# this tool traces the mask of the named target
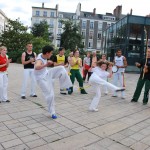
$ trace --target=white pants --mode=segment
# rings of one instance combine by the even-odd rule
[[[107,86],[107,88],[113,91],[120,89],[119,88],[108,82],[102,79],[98,76],[96,74],[92,74],[92,75],[89,80],[89,82],[93,87],[94,90],[96,94],[93,99],[90,105],[89,109],[96,109],[100,100],[101,96],[101,90],[100,89],[101,85],[106,86]]]
[[[34,74],[34,69],[24,69],[23,80],[21,92],[21,96],[25,96],[26,95],[26,91],[29,75],[31,80],[30,82],[31,86],[31,88],[30,95],[34,95],[37,93],[35,92],[36,86],[36,82]]]
[[[7,91],[8,83],[8,79],[7,72],[0,72],[0,101],[7,101],[8,100],[7,97]]]
[[[103,89],[105,94],[109,93],[108,92],[108,90],[107,85],[103,85]],[[104,79],[107,83],[108,81],[107,80],[109,79],[105,78]]]
[[[117,72],[113,74],[113,84],[117,86],[118,86],[118,82],[119,82],[119,86],[122,87],[126,86],[124,84],[124,72]],[[121,93],[121,97],[124,97],[125,96],[125,92],[123,90]],[[117,96],[117,93],[115,92],[112,94],[115,96]]]
[[[46,101],[47,101],[48,107],[48,113],[49,111],[50,115],[55,114],[55,110],[54,93],[54,89],[53,85],[54,85],[53,83],[54,79],[58,78],[59,79],[60,87],[61,89],[65,89],[71,87],[72,85],[72,84],[67,72],[63,66],[57,66],[59,67],[55,67],[50,69],[45,77],[39,80],[37,80],[37,82],[40,87],[42,91]]]

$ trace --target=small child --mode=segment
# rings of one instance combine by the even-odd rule
[[[107,88],[113,91],[117,91],[116,92],[120,91],[124,91],[126,89],[117,87],[110,83],[104,80],[105,76],[107,78],[108,76],[108,78],[112,77],[112,67],[110,64],[108,67],[109,67],[109,71],[111,72],[107,72],[106,69],[107,69],[107,63],[105,62],[99,61],[98,60],[97,65],[93,70],[92,69],[93,73],[90,78],[89,81],[89,83],[93,86],[93,90],[94,89],[96,94],[93,99],[89,108],[92,111],[98,111],[97,107],[101,97],[101,91],[100,89],[101,85],[107,86]]]

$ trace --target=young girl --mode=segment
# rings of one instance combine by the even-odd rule
[[[123,91],[126,89],[117,87],[110,83],[104,80],[103,78],[108,77],[108,78],[112,77],[112,66],[109,66],[109,71],[111,72],[107,72],[106,70],[107,68],[107,64],[106,62],[98,61],[97,64],[97,68],[96,66],[93,70],[92,69],[93,73],[90,78],[89,81],[89,82],[93,87],[94,90],[96,94],[93,99],[89,108],[92,111],[98,111],[97,107],[101,97],[101,91],[100,89],[101,85],[107,86],[110,90],[118,92],[119,91]]]
[[[0,48],[0,103],[1,101],[6,102],[10,102],[7,97],[7,93],[8,81],[7,69],[9,64],[11,60],[12,59],[8,59],[7,55],[6,57],[7,48],[3,46],[1,47]]]

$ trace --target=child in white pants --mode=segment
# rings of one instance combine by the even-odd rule
[[[48,110],[52,118],[55,119],[57,118],[55,111],[54,97],[54,93],[53,80],[57,78],[59,79],[60,87],[62,89],[70,89],[68,88],[72,86],[72,84],[69,77],[67,72],[63,66],[60,66],[52,68],[48,70],[47,71],[47,66],[52,64],[54,62],[46,60],[52,55],[53,47],[49,46],[45,46],[44,48],[43,46],[42,52],[43,53],[39,54],[35,62],[34,74],[38,84],[40,87],[42,91],[46,101],[47,101],[48,106]]]
[[[112,77],[112,66],[109,66],[110,73],[106,71],[107,65],[107,63],[99,61],[98,63],[97,61],[97,68],[96,66],[93,70],[93,73],[91,77],[90,78],[89,83],[93,86],[93,90],[94,89],[96,94],[93,99],[89,108],[89,110],[94,111],[98,111],[98,109],[97,109],[101,96],[101,85],[106,86],[107,86],[107,88],[113,91],[117,91],[116,92],[125,90],[126,89],[117,87],[114,85],[108,82],[103,79],[104,77],[108,77],[108,78]]]

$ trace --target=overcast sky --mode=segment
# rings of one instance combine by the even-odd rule
[[[76,10],[77,5],[80,1],[81,5],[81,10],[83,11],[87,11],[92,12],[94,7],[95,9],[96,7],[96,13],[103,14],[107,13],[105,12],[113,13],[114,8],[118,5],[122,5],[122,13],[125,14],[129,13],[131,8],[133,9],[133,15],[146,16],[144,15],[150,14],[150,0],[0,0],[0,9],[5,13],[7,17],[14,20],[18,18],[20,18],[20,21],[25,25],[26,25],[30,26],[31,22],[32,8],[32,6],[39,7],[43,6],[42,5],[42,1],[43,3],[44,1],[45,7],[50,8],[55,8],[56,4],[60,5],[59,6],[59,11],[70,12],[75,12]]]

